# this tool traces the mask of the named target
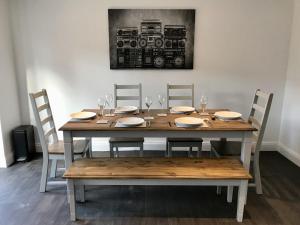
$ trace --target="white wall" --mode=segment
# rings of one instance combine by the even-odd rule
[[[11,130],[15,127],[21,123],[20,118],[18,102],[17,86],[15,73],[14,68],[14,64],[11,38],[9,15],[9,9],[7,0],[0,0],[0,107],[1,105],[0,112],[0,167],[5,167],[13,162],[13,157],[10,134]]]
[[[287,64],[293,4],[291,0],[253,0],[249,1],[239,0],[187,0],[183,1],[165,0],[140,1],[136,0],[119,1],[115,0],[62,0],[41,1],[31,0],[15,0],[11,2],[13,9],[13,25],[17,59],[17,69],[21,92],[20,96],[23,122],[29,122],[27,92],[44,88],[48,89],[57,127],[67,120],[69,113],[90,107],[95,107],[97,97],[107,92],[112,92],[112,83],[142,83],[144,95],[156,97],[158,93],[165,92],[167,82],[176,83],[194,83],[196,88],[196,103],[198,103],[200,94],[205,91],[209,98],[209,107],[224,107],[241,112],[247,117],[256,87],[274,92],[275,96],[264,141],[277,143],[279,134],[282,104]],[[196,8],[195,53],[193,70],[164,71],[154,70],[149,71],[141,70],[109,70],[109,61],[108,23],[107,8]]]
[[[280,151],[286,156],[300,166],[300,106],[299,102],[300,92],[300,0],[295,0],[294,13],[291,38],[289,60],[287,73],[287,77],[285,89],[284,101],[282,115],[282,120],[280,136]]]

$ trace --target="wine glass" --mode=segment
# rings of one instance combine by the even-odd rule
[[[112,94],[105,94],[106,103],[109,108],[109,114],[111,114],[113,98]]]
[[[163,110],[163,108],[165,101],[166,100],[164,95],[160,94],[158,96],[158,100],[162,110]]]
[[[153,102],[151,97],[147,96],[145,98],[145,104],[148,110],[148,113],[149,115],[150,107],[151,106]]]
[[[103,97],[99,97],[97,101],[98,105],[99,112],[98,113],[99,116],[103,116],[104,110],[106,106],[106,104],[107,104],[105,99]]]
[[[200,104],[202,113],[205,113],[206,107],[208,102],[208,98],[207,97],[202,95],[200,100]]]

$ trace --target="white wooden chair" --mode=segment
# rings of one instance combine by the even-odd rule
[[[133,85],[122,85],[114,84],[114,105],[116,109],[118,106],[118,102],[121,101],[136,101],[138,102],[139,110],[143,109],[142,108],[142,88],[141,84]],[[119,158],[119,148],[122,147],[138,147],[140,151],[139,150],[141,158],[143,155],[143,147],[144,139],[143,137],[139,138],[118,137],[114,137],[109,139],[110,149],[110,156],[114,158],[114,149],[116,149],[116,153],[115,156]],[[137,92],[137,95],[123,95],[119,94],[118,90],[132,90]]]
[[[251,159],[253,162],[253,167],[254,183],[249,183],[249,186],[255,186],[257,194],[263,194],[262,189],[260,172],[259,161],[259,156],[262,142],[270,110],[273,97],[273,93],[266,93],[257,88],[255,95],[250,114],[248,121],[258,130],[253,133],[252,154]],[[219,141],[211,141],[211,150],[218,156],[236,156],[240,155],[241,149],[241,142],[237,141],[229,141],[223,138]],[[220,192],[220,188],[218,188],[218,192]]]
[[[46,185],[66,185],[66,181],[48,181],[48,171],[49,161],[51,161],[50,177],[55,178],[58,169],[64,170],[64,168],[57,168],[57,161],[60,160],[64,161],[64,145],[63,141],[59,141],[56,129],[54,122],[53,117],[46,89],[42,89],[42,90],[36,93],[29,93],[30,97],[35,119],[41,146],[43,154],[43,160],[42,173],[40,187],[40,192],[46,192]],[[74,152],[76,158],[85,156],[91,157],[91,144],[90,140],[74,140]]]
[[[191,106],[194,107],[194,84],[188,85],[175,85],[167,84],[167,107],[169,110],[170,106],[170,102],[173,101],[189,101],[191,102]],[[175,147],[189,147],[189,152],[188,154],[190,158],[192,155],[192,151],[193,147],[198,147],[197,156],[198,157],[201,155],[203,138],[167,138],[167,148],[166,155],[169,157],[173,156],[172,155],[172,148]],[[188,95],[175,95],[171,94],[172,90],[186,90],[191,93]]]

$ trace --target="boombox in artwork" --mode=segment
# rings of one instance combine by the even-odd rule
[[[159,10],[155,9],[109,9],[109,30],[110,52],[110,69],[142,69],[146,68],[153,69],[193,69],[194,35],[195,10],[186,9],[182,10],[174,9],[163,9]]]

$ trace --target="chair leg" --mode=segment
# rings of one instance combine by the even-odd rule
[[[233,188],[235,187],[231,186],[228,186],[227,189],[227,202],[230,203],[232,202],[233,192]]]
[[[113,158],[114,156],[114,148],[112,144],[110,142],[110,158]]]
[[[261,180],[260,170],[259,163],[259,152],[258,152],[254,154],[254,162],[253,166],[254,172],[254,180],[256,188],[256,193],[259,194],[263,194]]]
[[[48,173],[48,169],[49,159],[44,157],[43,158],[42,172],[41,179],[40,188],[40,192],[44,192],[46,191],[47,179]]]
[[[116,157],[119,157],[119,151],[118,147],[114,147],[116,148]]]
[[[56,159],[52,159],[51,162],[50,176],[51,178],[55,178],[56,176],[57,164],[57,160]]]
[[[192,147],[189,147],[188,157],[192,157]]]
[[[218,195],[222,195],[221,194],[222,187],[221,186],[217,186],[216,194]]]
[[[140,150],[139,155],[141,157],[143,157],[143,149],[144,151],[143,147],[143,143],[141,143],[140,147],[139,145]]]
[[[165,157],[169,157],[169,144],[167,140],[166,142],[166,146]]]
[[[197,155],[198,159],[202,154],[202,145],[198,147]]]
[[[89,157],[87,158],[93,158],[92,153],[92,139],[90,138],[89,140],[89,144],[88,149]]]
[[[78,201],[83,203],[84,201],[85,203],[85,186],[83,185],[78,185],[77,188],[78,186],[77,190],[78,194]]]
[[[168,147],[168,157],[172,157],[172,146],[169,142]]]

